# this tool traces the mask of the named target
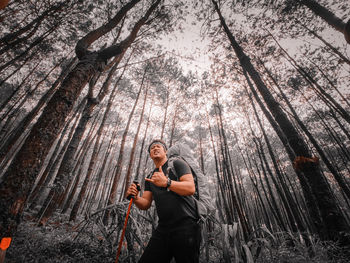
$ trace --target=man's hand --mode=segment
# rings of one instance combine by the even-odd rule
[[[137,187],[135,183],[132,183],[130,187],[128,189],[126,193],[126,196],[132,195],[133,197],[134,195],[135,201],[138,197],[139,190],[138,192]]]
[[[167,185],[167,178],[163,172],[162,169],[161,165],[159,168],[159,172],[154,172],[151,178],[145,178],[145,180],[150,182],[159,187],[166,187]]]

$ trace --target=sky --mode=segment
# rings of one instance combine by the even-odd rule
[[[181,23],[183,23],[184,32],[177,31],[169,35],[164,36],[158,43],[163,46],[165,50],[174,54],[179,58],[179,62],[182,66],[184,71],[187,72],[190,70],[195,72],[196,71],[200,74],[207,70],[209,70],[210,66],[210,62],[208,50],[209,40],[201,36],[200,37],[201,26],[199,22],[195,23],[195,19],[191,13],[186,17],[186,21]]]

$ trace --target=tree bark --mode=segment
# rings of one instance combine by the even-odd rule
[[[39,113],[43,107],[50,99],[56,90],[59,85],[65,77],[72,68],[77,59],[73,59],[67,66],[65,69],[63,69],[60,75],[49,90],[43,95],[37,104],[17,126],[11,133],[9,137],[7,138],[5,143],[1,146],[0,153],[0,163],[2,163],[7,153],[9,153],[12,149],[15,144],[23,134],[23,131],[28,129],[30,124]]]
[[[153,99],[152,101],[149,110],[148,115],[147,122],[143,137],[142,142],[140,149],[139,160],[136,171],[135,173],[136,177],[140,178],[140,176],[141,162],[142,164],[143,158],[144,148],[147,135],[151,117],[151,113],[153,106]],[[141,178],[143,178],[139,181],[140,185],[144,185],[144,177],[145,179],[144,171],[141,175],[142,176]]]
[[[43,192],[43,190],[47,187],[53,176],[55,171],[62,159],[62,157],[66,151],[70,141],[71,140],[82,110],[83,102],[78,108],[74,116],[69,120],[75,123],[71,126],[67,124],[62,132],[53,152],[49,161],[44,171],[41,175],[33,190],[32,190],[27,203],[31,203],[30,209],[36,208],[35,207],[39,198],[39,194]],[[68,136],[66,135],[69,126],[70,130]],[[66,136],[68,140],[64,141]],[[62,146],[62,142],[66,143]]]

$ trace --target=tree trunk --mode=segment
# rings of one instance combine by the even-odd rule
[[[122,136],[122,140],[120,145],[119,154],[114,175],[113,176],[113,181],[111,189],[109,194],[107,206],[112,204],[116,201],[118,184],[121,175],[123,162],[124,158],[124,150],[125,146],[126,138],[128,134],[130,124],[140,95],[142,89],[142,85],[140,85],[139,91],[138,91],[136,99],[132,109],[129,115],[128,121],[126,125],[126,127]],[[105,213],[103,220],[104,224],[106,225],[108,224],[108,220],[111,212],[109,208]]]
[[[71,71],[72,67],[76,61],[74,58],[67,66],[67,67],[63,69],[60,75],[49,90],[42,96],[37,104],[17,126],[11,133],[4,144],[2,144],[0,151],[0,163],[2,163],[6,155],[11,151],[13,147],[19,139],[23,134],[23,131],[27,130],[30,124],[35,118],[39,113],[45,104],[45,103],[49,101],[59,85],[65,77],[69,71]]]
[[[2,125],[0,133],[0,140],[7,141],[7,138],[10,137],[13,132],[14,129],[15,131],[18,124],[19,115],[23,106],[29,99],[33,97],[33,94],[40,86],[49,76],[61,63],[59,63],[54,66],[46,75],[42,80],[38,82],[36,86],[31,90],[29,91],[25,91],[25,94],[24,94],[19,98],[23,100],[18,104],[20,105],[15,105],[18,103],[19,99],[8,109],[7,108],[7,113],[4,113],[4,116],[6,116],[6,122]],[[5,119],[4,117],[3,120]]]
[[[167,88],[166,95],[165,110],[163,120],[161,132],[160,139],[163,140],[165,128],[166,123],[167,119],[167,114],[169,103],[169,95],[170,97],[169,85]]]
[[[276,80],[272,75],[270,71],[264,65],[261,60],[260,62],[265,69],[265,70],[276,86],[281,94],[288,107],[289,108],[298,124],[303,131],[311,142],[321,157],[321,158],[326,165],[328,169],[332,174],[338,183],[341,188],[350,200],[350,189],[341,174],[338,173],[338,172],[328,159],[325,153],[318,143],[314,137],[309,131],[302,121],[300,119],[296,112],[281,88],[279,86]]]
[[[136,171],[135,176],[140,179],[140,172],[141,164],[143,159],[143,155],[145,146],[145,143],[147,135],[150,122],[151,117],[151,113],[153,106],[153,99],[152,101],[149,110],[148,115],[147,122],[143,137],[142,142],[140,149],[139,160]],[[140,185],[144,185],[144,180],[145,176],[144,171],[141,175],[141,178],[143,178],[139,181]]]
[[[107,112],[105,112],[105,115],[96,134],[97,137],[92,147],[93,148],[93,152],[90,159],[89,164],[88,170],[82,185],[78,196],[71,211],[69,221],[73,221],[76,219],[78,212],[79,209],[85,196],[87,190],[97,161],[97,157],[100,151],[100,141],[102,137],[102,132],[104,125],[105,121],[105,117]]]
[[[309,28],[304,24],[302,23],[298,20],[296,20],[298,23],[310,33],[318,39],[328,47],[334,53],[346,63],[350,65],[350,60],[344,56],[341,52],[339,52],[337,48],[336,48],[331,44],[328,42],[318,34],[314,31]]]
[[[138,138],[141,126],[143,121],[145,105],[146,105],[148,93],[148,85],[146,88],[145,94],[144,101],[140,115],[140,119],[136,131],[131,151],[130,156],[128,167],[125,177],[125,186],[120,201],[124,197],[130,185],[131,178],[134,162],[135,155],[137,142],[138,142]],[[147,71],[146,67],[142,81],[142,83],[144,82],[144,78]],[[137,182],[138,180],[138,174],[136,174],[135,178]],[[141,161],[140,159],[139,162]]]
[[[92,128],[87,136],[87,138],[84,142],[78,154],[77,160],[76,164],[72,173],[72,175],[76,175],[70,181],[70,182],[62,196],[62,203],[61,201],[62,207],[62,213],[66,213],[69,208],[77,190],[80,181],[80,177],[82,173],[83,166],[84,160],[88,159],[88,146],[96,139],[92,135],[94,129]],[[91,125],[94,127],[95,125],[96,124]],[[74,185],[71,187],[72,183]],[[97,119],[96,117],[96,121],[97,123]]]
[[[127,37],[117,45],[112,46],[108,48],[102,50],[97,53],[88,53],[87,57],[92,56],[93,60],[92,61],[96,63],[98,62],[101,63],[101,60],[106,61],[109,57],[117,56],[122,57],[125,53],[126,49],[131,45],[133,41],[136,37],[138,32],[149,16],[159,3],[158,1],[150,7],[146,13],[146,15],[139,20],[134,27],[130,33],[128,37]],[[67,162],[62,169],[62,173],[56,177],[55,184],[54,194],[53,201],[49,207],[46,211],[44,216],[42,220],[44,223],[46,218],[50,216],[55,209],[58,200],[62,198],[65,186],[67,186],[69,179],[71,165],[67,165],[73,161],[74,161],[73,154],[72,152],[67,160]],[[94,99],[90,99],[91,104],[90,102],[89,106],[93,108],[95,104],[99,102]],[[81,131],[80,138],[77,139],[76,143],[78,144],[82,135],[83,131]],[[95,72],[89,76],[96,76],[96,72]],[[77,48],[80,50],[77,52],[81,52],[81,48]],[[88,108],[86,112],[90,112]],[[105,30],[103,34],[107,33]],[[104,67],[104,61],[103,63],[102,67]],[[116,67],[116,65],[113,66]]]
[[[11,66],[17,65],[16,64],[16,62],[26,57],[29,52],[40,44],[58,28],[59,24],[57,21],[56,24],[43,33],[40,37],[36,38],[24,51],[20,53],[12,59],[4,64],[0,66],[0,72]],[[27,61],[27,59],[24,60]]]
[[[321,99],[327,104],[330,109],[334,109],[336,111],[350,124],[350,115],[331,95],[326,92],[310,74],[291,57],[286,50],[282,48],[282,47],[270,32],[269,33],[272,38],[273,38],[276,43],[287,57],[290,63],[305,79],[310,85],[310,86]]]
[[[68,194],[67,193],[66,189],[71,182],[78,166],[81,161],[79,156],[77,162],[75,157],[73,158],[75,163],[76,163],[75,167],[71,166],[70,177],[68,178],[62,178],[59,173],[64,161],[64,155],[62,160],[57,160],[57,163],[60,165],[57,174],[56,169],[52,169],[49,176],[52,177],[56,172],[56,175],[53,184],[50,191],[43,204],[41,210],[37,213],[37,217],[39,221],[38,225],[44,225],[56,209],[61,204],[63,199],[65,198],[64,194]],[[90,139],[97,124],[98,118],[96,117],[90,129],[88,136],[84,143],[81,147],[80,151],[82,156],[86,152],[91,141],[95,139]],[[56,184],[58,184],[63,190],[58,194],[55,192]],[[74,138],[72,138],[68,145],[64,146],[69,148],[64,152],[65,156],[69,149]]]
[[[117,13],[114,17],[109,20],[107,24],[103,25],[96,29],[90,32],[78,41],[75,48],[75,51],[79,59],[83,58],[88,52],[88,47],[94,42],[109,32],[116,27],[127,13],[130,10],[141,0],[131,0],[123,6]]]
[[[215,0],[212,1],[219,16],[222,25],[241,64],[242,68],[248,72],[265,101],[276,121],[287,138],[290,145],[297,157],[293,163],[294,170],[301,172],[307,178],[318,205],[322,219],[326,228],[318,232],[323,239],[329,239],[336,240],[343,237],[343,233],[350,231],[350,228],[343,215],[325,178],[321,172],[319,163],[317,158],[313,157],[306,144],[273,97],[270,92],[261,79],[259,74],[251,63],[249,58],[243,51],[241,47],[237,42],[227,26],[223,17]]]
[[[95,204],[97,197],[98,190],[100,189],[102,179],[106,169],[107,165],[107,161],[109,156],[110,156],[112,147],[113,147],[114,138],[116,135],[118,131],[118,127],[116,127],[115,129],[114,127],[113,133],[110,140],[107,150],[102,158],[103,162],[97,174],[96,183],[94,189],[94,190],[91,196],[92,202],[88,209],[91,210],[93,205]]]
[[[66,133],[70,125],[66,125],[56,145],[52,155],[44,171],[41,175],[33,190],[32,190],[27,203],[31,203],[30,208],[34,209],[36,205],[39,198],[39,194],[47,187],[53,176],[55,170],[62,159],[62,157],[66,151],[70,141],[72,139],[73,133],[76,127],[77,122],[79,119],[81,112],[81,107],[79,107],[75,115],[70,121],[75,119],[74,124],[70,127],[70,131],[68,137],[68,138],[65,142],[64,139],[66,137]],[[62,142],[66,143],[62,146]],[[80,106],[84,104],[82,102]]]
[[[95,72],[95,65],[88,61],[84,61],[79,63],[68,75],[62,84],[61,88],[56,92],[48,103],[43,113],[32,129],[21,149],[15,157],[12,163],[4,175],[2,184],[0,186],[0,210],[4,212],[0,215],[0,236],[12,236],[16,230],[27,198],[34,183],[36,177],[41,167],[42,162],[46,156],[65,122],[66,117],[70,112],[76,99],[89,79]]]
[[[179,107],[178,109],[178,104],[175,105],[175,110],[172,122],[170,137],[169,144],[169,149],[173,144],[174,137],[175,131],[177,118]]]
[[[251,99],[252,106],[261,131],[262,131],[266,144],[268,148],[269,154],[272,160],[273,165],[278,178],[283,189],[280,189],[279,185],[273,175],[271,177],[280,196],[285,207],[291,226],[292,232],[297,232],[296,225],[301,232],[305,232],[306,228],[300,216],[300,214],[287,186],[285,184],[277,164],[277,162],[273,152],[271,144],[259,117],[254,104]],[[264,158],[266,165],[267,165],[266,157]]]
[[[27,90],[24,90],[21,95],[18,94],[21,89],[21,87],[25,84],[27,80],[36,70],[39,65],[40,65],[41,61],[39,60],[36,64],[30,71],[27,75],[16,88],[13,92],[6,100],[2,105],[1,109],[0,107],[0,112],[2,112],[3,111],[5,107],[7,107],[6,112],[5,112],[2,114],[8,118],[9,118],[8,114],[9,114],[20,100],[24,98],[22,97],[28,96],[33,92],[34,92],[35,89],[34,88],[31,92],[30,90],[31,86],[29,84]],[[12,106],[8,106],[9,102],[11,102]],[[17,95],[19,96],[14,96]]]
[[[346,23],[344,22],[333,13],[329,10],[317,2],[313,0],[298,0],[300,3],[307,7],[318,16],[321,18],[328,24],[336,30],[344,34],[346,40],[350,45],[350,20]]]
[[[237,190],[236,183],[230,162],[230,157],[228,149],[227,141],[223,124],[221,109],[218,99],[218,94],[216,89],[216,99],[217,107],[215,107],[215,111],[217,115],[218,119],[217,118],[218,124],[217,122],[219,133],[220,138],[221,136],[220,144],[221,142],[221,150],[223,165],[224,179],[228,188],[230,196],[229,197],[232,203],[231,208],[233,215],[233,211],[237,212],[241,225],[243,234],[245,241],[248,241],[249,236],[251,232],[248,222],[242,207],[242,203],[239,197],[239,193]]]
[[[1,0],[0,6],[0,10],[4,9],[8,4],[9,0],[3,0],[2,2]]]

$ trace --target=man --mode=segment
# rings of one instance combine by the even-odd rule
[[[135,196],[134,203],[139,209],[146,210],[151,206],[152,201],[154,199],[159,219],[158,226],[154,232],[139,262],[144,263],[148,262],[157,263],[170,262],[173,256],[178,263],[195,262],[199,262],[200,228],[197,223],[198,217],[196,210],[196,205],[192,195],[195,193],[195,185],[191,170],[187,163],[181,160],[175,160],[174,165],[178,178],[171,171],[167,172],[168,165],[166,153],[167,149],[166,144],[161,140],[153,140],[149,146],[148,151],[154,163],[155,169],[150,177],[145,179],[145,189],[142,197],[138,196],[138,192],[135,184],[131,184],[126,194]]]

